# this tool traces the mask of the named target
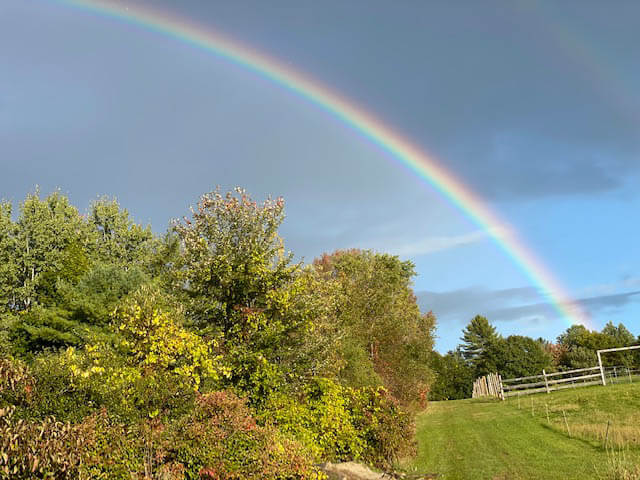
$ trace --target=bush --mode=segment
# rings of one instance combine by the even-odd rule
[[[7,405],[24,405],[30,402],[32,398],[35,384],[35,380],[28,368],[23,362],[7,357],[4,358],[0,357],[0,407]]]
[[[54,479],[59,480],[79,478],[80,466],[82,462],[82,448],[84,444],[84,440],[77,430],[69,423],[61,423],[50,417],[40,422],[32,422],[14,418],[15,407],[10,406],[0,410],[0,479],[24,480],[31,479]]]
[[[167,461],[174,465],[184,465],[185,479],[227,480],[236,479],[309,479],[317,477],[307,451],[298,443],[284,437],[274,428],[258,426],[250,413],[245,401],[229,392],[214,392],[197,397],[196,408],[192,414],[177,423],[172,435],[171,446],[166,454]]]
[[[310,450],[316,460],[343,461],[360,458],[366,447],[354,424],[348,403],[348,399],[344,394],[348,389],[329,379],[316,379],[305,386],[302,391],[296,396],[281,392],[272,396],[262,410],[260,418],[263,423],[272,425],[301,442]]]
[[[389,467],[398,459],[414,452],[413,435],[413,416],[401,409],[397,402],[382,388],[370,388],[354,389],[342,386],[328,379],[316,379],[303,388],[298,396],[281,393],[274,394],[265,405],[259,417],[262,422],[272,425],[301,442],[313,455],[316,461],[323,460],[336,461],[361,460],[383,468]]]
[[[193,389],[186,388],[179,377],[164,371],[147,371],[128,364],[126,357],[103,343],[81,350],[69,349],[63,352],[39,356],[33,365],[33,373],[36,380],[35,396],[29,411],[38,418],[51,414],[62,420],[80,421],[85,417],[104,408],[112,415],[120,419],[134,422],[160,414],[169,415],[175,418],[189,411],[193,404],[195,393]]]
[[[48,349],[60,349],[69,346],[81,345],[89,332],[87,326],[70,318],[70,312],[64,309],[56,307],[47,308],[40,306],[36,306],[19,316],[19,320],[13,324],[9,332],[9,337],[14,352],[20,356],[28,357]]]
[[[380,468],[389,469],[398,460],[416,454],[414,416],[401,408],[398,401],[394,398],[383,388],[365,388],[367,389],[350,390],[346,393],[349,397],[349,406],[355,427],[361,437],[366,447],[362,454],[363,460]]]

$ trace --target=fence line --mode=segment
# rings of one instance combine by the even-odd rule
[[[542,375],[514,378],[504,380],[504,397],[526,395],[544,392],[549,393],[553,391],[599,384],[604,384],[602,380],[602,373],[599,366],[577,369],[567,371],[547,373],[544,369]],[[518,383],[517,382],[536,380],[537,378],[538,382]]]
[[[548,373],[544,369],[542,375],[537,375],[505,379],[495,373],[480,377],[474,381],[472,398],[495,397],[503,400],[508,397],[555,391],[571,388],[577,388],[596,385],[602,385],[622,383],[631,383],[640,380],[640,369],[635,369],[625,366],[617,366],[609,367],[596,366],[592,367]]]

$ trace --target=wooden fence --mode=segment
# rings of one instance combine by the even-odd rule
[[[504,399],[508,397],[555,391],[559,390],[597,385],[603,385],[621,383],[632,383],[640,380],[640,369],[635,369],[625,366],[618,366],[608,367],[597,366],[567,371],[548,373],[544,369],[541,375],[504,379],[498,374],[492,374],[476,379],[473,385],[472,398],[493,397]]]
[[[489,375],[476,379],[473,386],[472,398],[491,397],[496,397],[504,400],[503,383],[500,375],[496,374],[489,374]]]
[[[503,381],[504,397],[523,395],[544,392],[549,393],[553,391],[571,388],[583,387],[593,385],[604,385],[601,368],[598,366],[586,368],[552,373],[546,373],[543,369],[543,374],[534,376],[505,379]]]

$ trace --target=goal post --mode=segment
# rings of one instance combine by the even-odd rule
[[[606,381],[603,367],[601,354],[605,353],[621,351],[626,351],[631,350],[640,349],[640,345],[636,345],[634,346],[622,347],[606,349],[602,349],[597,351],[598,363],[601,375],[602,383],[604,385],[606,385]]]

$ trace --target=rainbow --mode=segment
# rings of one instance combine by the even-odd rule
[[[495,213],[474,193],[437,162],[435,158],[414,145],[375,116],[337,93],[261,52],[252,49],[205,27],[170,13],[146,7],[126,5],[117,0],[107,2],[102,0],[54,0],[60,3],[126,22],[149,31],[168,36],[189,45],[209,52],[258,75],[295,94],[318,107],[381,149],[394,161],[413,173],[441,194],[487,233],[549,300],[560,315],[569,324],[581,324],[592,328],[589,318],[577,302],[573,301],[565,290],[546,267],[518,237],[515,231]]]

